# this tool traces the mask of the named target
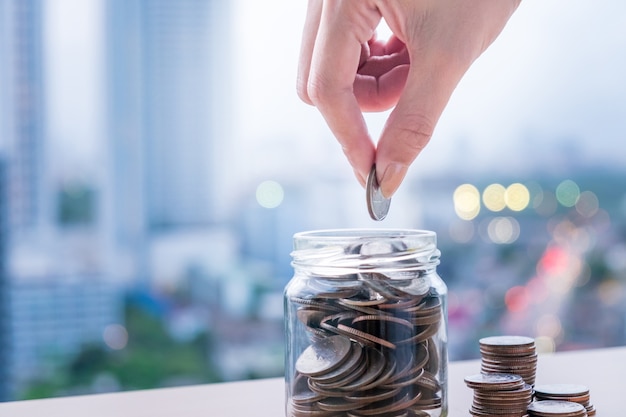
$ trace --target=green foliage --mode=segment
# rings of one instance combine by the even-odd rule
[[[92,386],[97,377],[104,374],[111,376],[116,380],[121,390],[148,389],[181,384],[196,384],[220,381],[220,376],[210,358],[211,340],[209,333],[201,333],[192,341],[183,343],[173,339],[167,332],[159,318],[139,308],[130,306],[126,312],[126,326],[129,337],[127,346],[123,350],[116,351],[108,349],[103,345],[86,345],[76,357],[56,372],[54,376],[40,380],[30,386],[23,399],[51,397],[76,393],[82,394],[92,392]]]
[[[96,194],[94,190],[88,186],[80,184],[69,184],[62,187],[58,192],[57,220],[63,226],[85,226],[93,224],[96,214]]]

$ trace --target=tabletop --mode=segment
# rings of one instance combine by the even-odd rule
[[[267,417],[284,417],[284,382],[282,378],[257,380],[116,393],[0,403],[0,417],[42,416],[49,417],[236,417],[244,416]],[[622,397],[626,392],[626,347],[619,347],[539,355],[536,384],[568,383],[585,385],[590,389],[591,401],[597,410],[597,417],[614,417],[623,415]],[[464,383],[464,377],[480,372],[480,360],[453,362],[449,363],[449,417],[468,417],[473,393]]]

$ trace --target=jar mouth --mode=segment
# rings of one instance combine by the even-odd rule
[[[323,275],[332,275],[338,273],[349,273],[371,271],[432,271],[439,263],[440,253],[436,246],[436,233],[431,231],[411,229],[330,229],[298,233],[294,235],[294,250],[291,254],[293,267],[302,267]]]
[[[410,238],[435,239],[437,234],[433,231],[416,229],[401,229],[379,228],[357,228],[353,229],[327,229],[299,232],[294,235],[294,242],[305,239],[307,240],[314,239],[321,242],[326,241],[330,242],[335,241],[344,241],[352,239],[363,239],[374,238],[378,239],[391,238],[395,239]]]

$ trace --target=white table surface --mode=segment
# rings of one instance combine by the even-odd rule
[[[284,382],[282,378],[268,379],[194,386],[48,399],[0,403],[0,417],[42,416],[49,417],[236,417],[246,416],[263,417],[284,417]],[[570,352],[539,356],[536,384],[559,383],[573,383],[587,385],[590,389],[592,402],[598,411],[597,417],[618,417],[626,415],[626,347]],[[466,387],[463,380],[465,376],[479,372],[480,361],[450,362],[449,369],[449,417],[468,417],[473,391]]]

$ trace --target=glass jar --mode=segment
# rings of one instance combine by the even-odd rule
[[[430,416],[445,417],[447,413],[447,288],[436,272],[440,254],[436,244],[436,234],[430,231],[377,229],[351,229],[304,232],[294,235],[294,249],[292,253],[294,276],[284,290],[286,345],[285,369],[287,417],[365,416]]]

